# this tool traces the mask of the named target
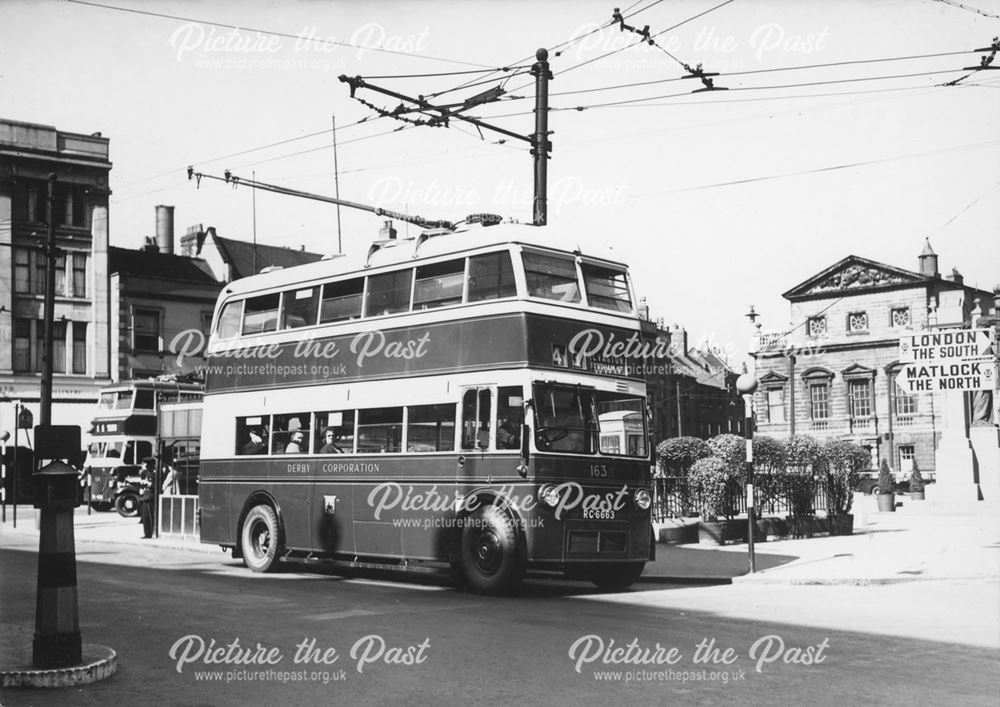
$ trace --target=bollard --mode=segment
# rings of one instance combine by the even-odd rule
[[[80,664],[82,657],[82,645],[79,623],[74,538],[74,510],[77,504],[77,471],[59,460],[50,463],[34,474],[35,488],[35,508],[40,509],[40,522],[35,631],[33,643],[33,664],[36,669],[63,668]]]

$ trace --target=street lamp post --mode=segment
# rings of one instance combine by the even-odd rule
[[[754,542],[755,522],[754,491],[753,440],[753,394],[757,391],[758,381],[752,373],[744,373],[737,378],[736,385],[737,391],[743,396],[745,409],[746,471],[746,498],[748,518],[748,539],[749,569],[750,573],[755,573],[755,553]]]

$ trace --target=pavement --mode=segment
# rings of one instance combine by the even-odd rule
[[[775,540],[755,543],[755,572],[750,574],[747,543],[720,546],[703,544],[677,545],[657,544],[656,560],[648,563],[641,582],[700,584],[769,583],[796,585],[874,585],[933,580],[1000,580],[1000,507],[995,503],[940,504],[897,497],[897,512],[877,512],[874,496],[856,495],[854,535]],[[217,545],[201,544],[196,538],[176,536],[141,539],[141,527],[136,518],[122,518],[115,513],[88,513],[85,507],[75,512],[75,539],[78,544],[100,542],[207,553],[223,557]],[[0,545],[29,547],[38,534],[35,508],[19,505],[17,527],[13,526],[12,507],[7,506],[6,521],[0,524]]]

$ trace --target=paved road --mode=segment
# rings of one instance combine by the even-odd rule
[[[995,583],[924,583],[894,587],[676,587],[649,584],[623,595],[600,595],[585,584],[529,580],[519,598],[481,598],[437,583],[391,578],[346,578],[325,572],[288,571],[274,576],[251,575],[227,557],[153,548],[147,550],[95,543],[77,551],[83,640],[113,647],[120,653],[120,672],[110,680],[83,688],[39,691],[4,690],[2,705],[105,705],[131,702],[167,705],[350,704],[777,704],[795,702],[822,704],[995,704],[1000,672],[995,618],[982,619],[983,603],[996,596]],[[8,540],[0,554],[0,628],[21,633],[29,646],[34,610],[35,555],[29,544]],[[258,664],[207,664],[199,650],[202,640],[235,658],[258,659]],[[695,661],[697,645],[714,648],[720,662],[731,647],[730,664]],[[927,620],[937,602],[951,602],[947,620]],[[673,664],[651,664],[673,647],[678,654]],[[243,673],[269,670],[267,679],[248,680]],[[190,663],[177,663],[186,650]]]

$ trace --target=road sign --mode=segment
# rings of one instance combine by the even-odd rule
[[[967,391],[996,389],[997,381],[997,364],[993,359],[982,361],[957,361],[941,363],[912,362],[905,365],[898,374],[896,380],[900,388],[910,394],[918,392],[948,390],[962,390]]]
[[[956,329],[925,332],[907,335],[900,338],[899,356],[901,362],[910,362],[936,364],[977,360],[987,360],[993,357],[991,349],[993,333],[991,327],[977,329]]]

